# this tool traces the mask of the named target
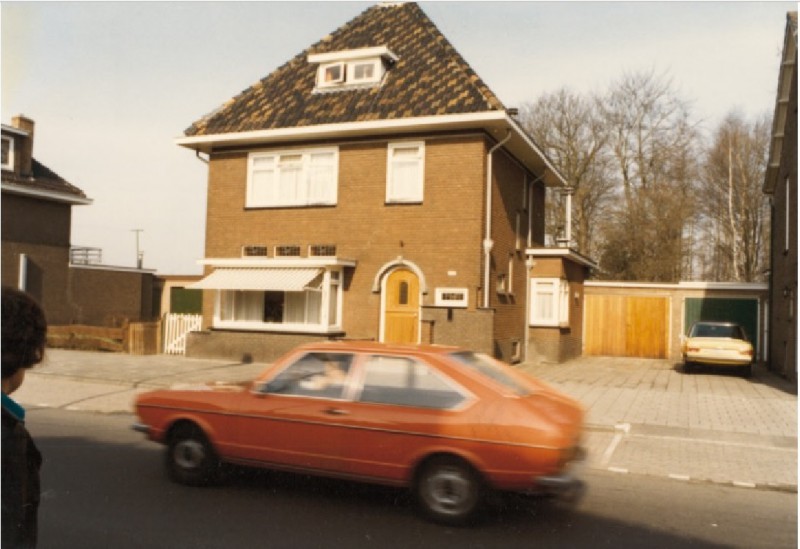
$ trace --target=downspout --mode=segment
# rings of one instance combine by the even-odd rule
[[[491,238],[492,202],[492,154],[510,140],[512,133],[508,128],[506,137],[491,148],[487,154],[486,198],[486,218],[485,237],[483,241],[484,261],[484,283],[483,308],[489,308],[490,284],[490,255],[494,244]]]

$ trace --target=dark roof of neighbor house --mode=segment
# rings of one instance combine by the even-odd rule
[[[86,194],[79,188],[73,185],[35,159],[32,159],[32,174],[22,175],[13,171],[7,170],[2,170],[2,183],[13,185],[24,191],[29,191],[36,193],[59,194],[82,201],[88,201]]]
[[[371,7],[208,115],[193,123],[185,132],[188,137],[317,125],[506,110],[502,103],[448,41],[416,3],[380,4]],[[308,55],[369,47],[386,47],[399,58],[389,71],[380,86],[314,94],[318,64],[308,62]]]

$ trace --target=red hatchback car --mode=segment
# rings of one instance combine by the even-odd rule
[[[578,403],[529,376],[487,356],[452,347],[387,345],[369,342],[327,342],[301,346],[276,362],[254,381],[243,385],[211,384],[189,390],[161,390],[140,394],[135,403],[140,422],[133,426],[152,440],[167,445],[166,464],[171,478],[183,484],[200,485],[213,479],[221,462],[294,471],[411,488],[422,511],[435,521],[459,525],[475,516],[486,489],[523,492],[541,492],[573,497],[583,492],[583,482],[573,473],[573,465],[582,458],[581,439],[584,411]]]

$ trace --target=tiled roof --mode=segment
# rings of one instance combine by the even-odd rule
[[[2,170],[2,184],[12,184],[26,189],[32,191],[61,194],[80,199],[87,199],[86,194],[79,188],[69,183],[57,174],[33,158],[32,165],[32,174],[28,175],[21,175],[9,170]]]
[[[214,112],[197,121],[184,132],[188,136],[197,136],[340,123],[504,110],[503,104],[471,68],[416,3],[374,5],[226,103]],[[317,64],[308,62],[307,55],[380,46],[385,46],[399,57],[380,86],[363,89],[354,89],[314,94]]]

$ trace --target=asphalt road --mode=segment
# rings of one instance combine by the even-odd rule
[[[40,548],[268,548],[453,547],[465,548],[562,547],[688,547],[797,548],[797,494],[688,483],[660,478],[587,471],[588,495],[574,509],[547,500],[517,497],[498,498],[477,527],[447,528],[423,521],[417,514],[404,491],[280,473],[238,469],[227,483],[214,488],[188,488],[168,482],[163,467],[163,450],[128,428],[135,418],[122,414],[107,415],[49,409],[28,410],[28,425],[45,457],[42,506],[40,512]]]

